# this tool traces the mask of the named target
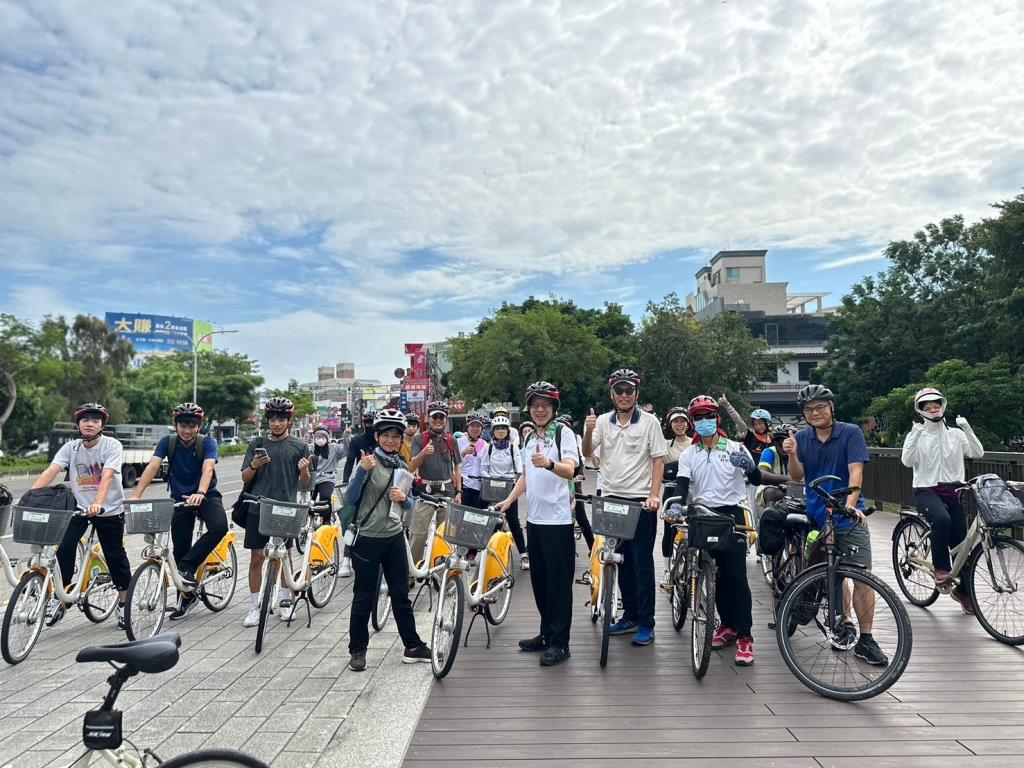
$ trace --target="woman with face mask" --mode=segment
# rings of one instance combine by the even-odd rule
[[[333,494],[336,482],[339,463],[345,458],[346,453],[343,444],[330,443],[330,433],[323,427],[317,425],[314,429],[313,440],[313,460],[315,469],[314,480],[313,499],[323,501],[329,500]],[[329,523],[330,513],[321,513],[325,525]]]

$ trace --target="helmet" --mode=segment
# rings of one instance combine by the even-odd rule
[[[555,420],[563,424],[571,429],[573,427],[574,421],[570,414],[564,414],[557,417]]]
[[[773,443],[780,445],[789,435],[789,431],[796,428],[792,425],[782,424],[775,427],[772,431],[772,437]]]
[[[467,417],[466,423],[467,427],[472,423],[476,423],[483,427],[485,423],[485,418],[481,414],[473,412],[475,413],[470,413]]]
[[[689,419],[692,422],[698,414],[706,414],[710,413],[716,416],[719,416],[719,406],[717,401],[712,397],[705,395],[700,395],[695,397],[690,401],[687,411]]]
[[[0,484],[0,507],[10,506],[13,502],[13,495],[5,485]]]
[[[105,425],[109,417],[109,412],[107,408],[101,404],[97,403],[86,403],[79,406],[74,413],[74,422],[77,425],[81,419],[87,416],[99,417]]]
[[[397,408],[386,408],[376,413],[374,417],[373,424],[374,433],[379,434],[384,430],[393,428],[398,430],[400,433],[404,433],[406,426],[405,416]]]
[[[414,413],[406,414],[405,419],[408,426],[420,426],[420,421],[419,416]]]
[[[507,416],[509,414],[509,410],[503,406],[498,406],[491,411],[491,416],[493,417],[499,415],[503,415]]]
[[[944,415],[947,402],[945,398],[939,390],[931,387],[922,389],[915,394],[914,401],[914,407],[916,412],[925,419],[936,422],[942,419]],[[928,402],[937,402],[940,407],[939,413],[935,415],[926,413],[923,408],[924,404]]]
[[[284,397],[273,397],[267,401],[264,408],[265,414],[268,418],[272,416],[284,416],[290,419],[294,412],[294,405],[292,401]]]
[[[554,403],[556,407],[560,401],[560,394],[557,388],[552,384],[546,381],[540,381],[532,384],[526,389],[525,400],[528,408],[534,397],[539,396],[545,397],[551,399]]]
[[[807,403],[815,401],[822,401],[829,402],[834,404],[835,398],[833,393],[830,389],[819,384],[810,384],[800,390],[797,396],[798,406],[802,409]]]
[[[627,383],[631,384],[635,387],[639,387],[641,382],[640,375],[631,369],[625,368],[620,368],[613,372],[609,379],[609,386],[613,388],[616,384],[623,383]]]
[[[362,415],[362,423],[366,425],[372,425],[374,418],[374,411],[365,411]]]
[[[447,417],[449,412],[449,407],[447,403],[443,401],[431,401],[427,407],[427,413],[429,417],[436,413],[440,413]]]
[[[535,424],[529,420],[525,420],[519,423],[520,431],[527,429],[527,428],[536,430]]]
[[[666,415],[666,423],[671,424],[675,419],[682,418],[689,422],[689,418],[686,407],[676,406],[671,408],[670,408]]]
[[[491,429],[493,430],[500,427],[511,428],[511,423],[508,415],[494,415],[491,421]]]
[[[761,408],[757,408],[751,412],[750,416],[751,420],[756,419],[761,419],[766,421],[770,423],[772,419],[771,413],[765,409]]]
[[[175,407],[172,413],[172,421],[176,424],[180,419],[195,420],[201,423],[204,417],[204,411],[199,405],[189,402],[184,402]]]

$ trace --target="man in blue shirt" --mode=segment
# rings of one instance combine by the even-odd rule
[[[864,512],[865,505],[859,489],[863,482],[864,466],[870,459],[861,428],[834,419],[835,403],[834,393],[824,386],[813,384],[802,389],[798,395],[798,403],[810,427],[789,436],[783,443],[783,449],[789,456],[789,472],[794,481],[805,481],[805,487],[820,477],[832,475],[840,479],[822,484],[822,489],[830,491],[847,487],[857,488],[847,497],[846,505],[857,512],[856,522],[843,518],[835,519],[835,541],[844,563],[871,569],[871,541]],[[872,636],[875,601],[875,592],[863,584],[855,581],[853,592],[853,609],[857,616],[861,635],[854,649],[855,655],[872,665],[885,666],[889,661]],[[827,518],[824,500],[808,488],[806,494],[807,513],[819,530],[824,528]]]
[[[174,558],[182,581],[191,588],[196,585],[195,573],[227,532],[227,520],[214,469],[218,459],[217,442],[211,437],[198,434],[204,413],[201,407],[192,403],[183,403],[174,409],[172,416],[176,433],[173,456],[168,465],[168,484],[171,497],[176,501],[185,502],[186,506],[175,510],[171,528]],[[158,443],[149,464],[141,477],[133,499],[141,499],[144,492],[169,454],[171,436],[165,436]],[[181,597],[178,608],[169,615],[171,620],[181,620],[196,603],[196,592],[191,589]],[[197,518],[202,519],[207,529],[193,545],[192,538]]]

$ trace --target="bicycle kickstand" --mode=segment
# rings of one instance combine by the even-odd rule
[[[464,640],[464,647],[468,647],[469,636],[475,622],[476,618],[482,614],[482,607],[477,607],[473,614],[469,627],[468,626]],[[486,644],[486,648],[490,649],[491,639],[488,621],[485,620],[484,624],[487,638]]]

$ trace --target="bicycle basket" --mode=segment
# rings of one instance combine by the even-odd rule
[[[492,478],[482,478],[481,499],[486,502],[497,502],[502,501],[508,496],[515,484],[515,480]]]
[[[69,523],[75,514],[75,510],[42,509],[18,506],[13,506],[13,540],[20,544],[47,546],[59,544]]]
[[[994,474],[985,474],[976,479],[975,497],[979,513],[987,526],[1001,528],[1019,524],[1024,522],[1024,504],[1015,496],[1002,478]]]
[[[126,533],[131,534],[149,534],[162,533],[170,530],[174,509],[174,502],[171,498],[142,501],[125,501],[123,505],[125,513]]]
[[[282,538],[292,538],[298,536],[307,517],[309,508],[307,504],[283,502],[274,500],[261,498],[259,504],[259,522],[258,529],[261,535]]]
[[[734,522],[732,518],[716,514],[712,515],[696,514],[690,516],[688,520],[689,540],[689,547],[722,553],[737,551],[746,547],[746,539],[745,534],[738,534],[733,531]]]
[[[593,497],[592,502],[592,528],[595,534],[615,538],[621,541],[626,541],[634,538],[642,507],[640,502],[627,501],[606,497]]]
[[[447,514],[444,533],[444,539],[455,546],[477,549],[484,548],[492,535],[501,523],[502,517],[489,511],[460,505],[449,502],[447,509]]]

